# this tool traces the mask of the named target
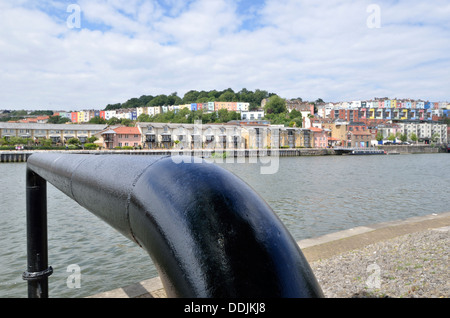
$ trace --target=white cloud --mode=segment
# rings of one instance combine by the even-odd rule
[[[0,108],[61,108],[65,109],[102,108],[109,103],[116,103],[145,94],[169,94],[176,91],[181,95],[190,89],[205,90],[232,88],[264,89],[288,98],[297,97],[313,100],[320,98],[330,101],[365,99],[378,96],[422,98],[433,100],[449,100],[450,42],[450,5],[445,1],[426,2],[420,1],[378,1],[381,12],[381,27],[372,29],[366,24],[369,14],[366,10],[371,1],[320,1],[267,0],[265,4],[259,4],[220,0],[201,0],[121,1],[117,0],[77,1],[82,11],[81,29],[68,29],[65,23],[67,1],[4,1],[0,5]],[[237,8],[247,9],[241,14]]]

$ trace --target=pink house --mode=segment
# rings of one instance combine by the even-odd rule
[[[312,133],[312,137],[314,141],[314,147],[317,148],[327,148],[328,146],[328,135],[326,131],[320,128],[312,127],[309,128]]]
[[[119,128],[110,129],[102,133],[104,141],[104,148],[109,149],[113,149],[117,147],[138,147],[142,146],[142,141],[140,129],[136,127],[117,127]]]

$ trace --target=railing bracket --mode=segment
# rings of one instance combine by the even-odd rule
[[[31,272],[25,271],[22,276],[23,280],[30,281],[39,280],[45,277],[49,277],[53,273],[53,269],[50,265],[50,267],[43,271],[37,272]]]

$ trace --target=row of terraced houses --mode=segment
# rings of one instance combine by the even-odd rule
[[[127,146],[152,149],[159,148],[191,148],[198,145],[197,141],[201,139],[201,147],[214,147],[234,146],[240,148],[268,147],[272,144],[287,148],[304,147],[320,148],[337,146],[368,147],[378,144],[377,136],[380,132],[386,142],[391,135],[405,134],[410,142],[414,133],[420,143],[448,143],[449,128],[441,121],[449,116],[450,104],[407,100],[375,99],[371,101],[363,101],[316,104],[316,113],[313,105],[307,102],[287,101],[287,107],[289,111],[296,109],[303,113],[303,127],[280,127],[263,120],[265,111],[248,111],[249,103],[223,102],[215,102],[174,106],[146,107],[108,111],[83,111],[58,114],[63,117],[70,116],[72,123],[84,123],[84,125],[50,125],[23,123],[0,123],[0,138],[8,138],[14,136],[34,139],[39,138],[49,138],[56,144],[64,144],[70,138],[79,138],[82,142],[91,135],[96,135],[99,139],[98,143],[101,148],[108,149]],[[160,124],[138,123],[136,128],[128,129],[97,124],[94,129],[83,129],[89,127],[85,123],[97,116],[107,120],[113,117],[135,120],[142,114],[154,115],[170,111],[178,111],[186,108],[190,110],[201,110],[208,112],[224,109],[241,112],[241,121],[225,125],[209,125],[209,131],[193,132],[194,127],[178,124]],[[254,141],[266,138],[266,142]],[[229,130],[238,129],[230,135]],[[272,134],[277,129],[278,135]],[[267,132],[263,138],[263,132]]]
[[[195,103],[179,105],[170,105],[158,106],[140,107],[127,109],[109,110],[88,110],[72,112],[59,112],[58,115],[64,118],[70,119],[72,123],[84,123],[88,122],[95,117],[99,117],[108,120],[112,118],[136,120],[142,114],[146,114],[150,116],[153,116],[171,111],[177,112],[183,109],[187,109],[191,111],[201,110],[207,113],[217,111],[221,109],[226,109],[229,111],[233,111],[240,112],[243,119],[250,118],[255,119],[264,117],[264,112],[249,112],[249,103],[239,102],[209,102],[207,103]]]
[[[417,142],[426,143],[434,142],[444,144],[448,143],[449,130],[446,124],[437,122],[416,122],[406,121],[398,123],[381,124],[376,127],[370,127],[361,122],[351,122],[319,118],[311,118],[309,128],[286,127],[278,125],[273,125],[264,121],[238,121],[225,124],[207,124],[203,125],[187,124],[150,123],[139,122],[133,127],[81,124],[60,124],[0,123],[0,138],[8,139],[15,137],[25,139],[27,143],[35,143],[42,139],[50,139],[54,145],[66,145],[71,138],[78,138],[82,144],[86,143],[88,138],[93,136],[97,137],[96,143],[100,149],[114,149],[128,147],[139,149],[229,149],[294,148],[324,148],[337,146],[354,147],[370,147],[378,144],[377,135],[381,134],[386,141],[390,135],[404,134],[410,136],[414,133],[418,138]]]

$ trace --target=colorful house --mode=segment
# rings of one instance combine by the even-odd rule
[[[113,149],[119,147],[131,147],[135,148],[142,147],[142,138],[141,133],[138,127],[118,127],[116,128],[107,130],[101,133],[101,135],[103,138],[103,147],[107,149]]]
[[[312,133],[312,138],[314,142],[314,147],[317,148],[327,148],[328,146],[328,133],[323,129],[315,127],[310,127],[309,129]]]
[[[71,118],[70,118],[73,124],[74,123],[78,123],[78,112],[71,112]]]

